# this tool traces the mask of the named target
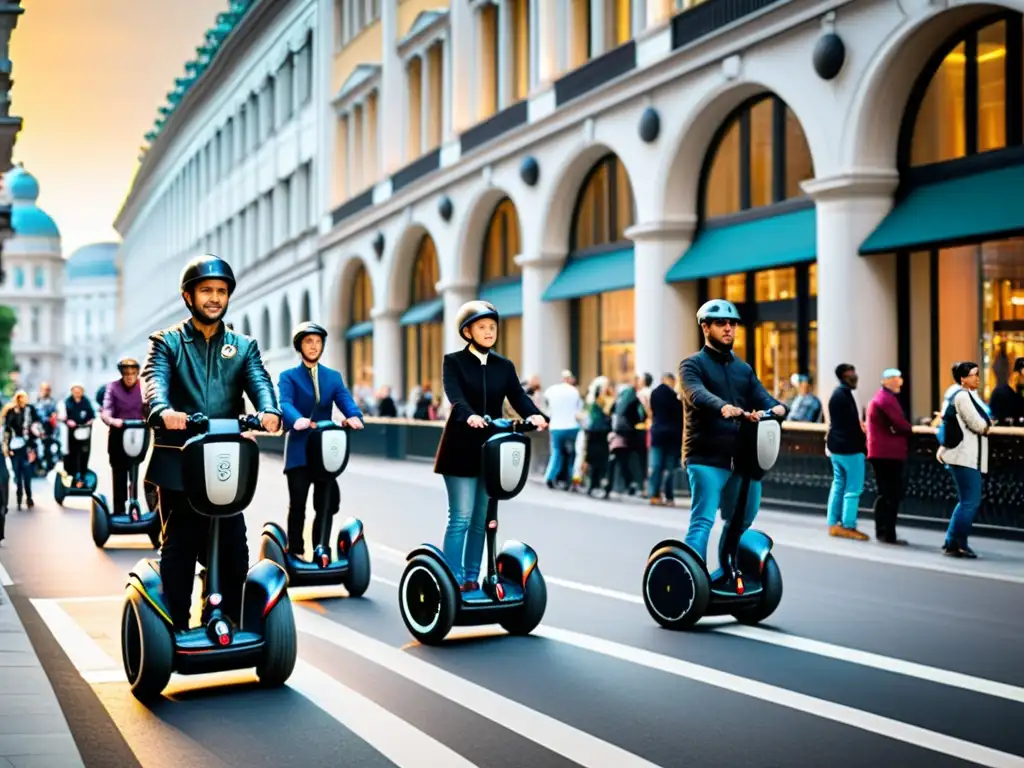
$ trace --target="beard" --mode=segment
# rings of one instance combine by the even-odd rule
[[[211,325],[223,319],[228,307],[227,301],[218,310],[212,310],[217,313],[213,315],[203,308],[196,306],[193,299],[192,303],[187,302],[191,315],[196,321],[205,325]]]
[[[731,352],[734,345],[734,341],[724,342],[726,341],[719,341],[709,336],[707,340],[709,345],[721,352]]]

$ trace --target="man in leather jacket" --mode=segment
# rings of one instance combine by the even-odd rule
[[[740,317],[737,309],[730,301],[713,300],[705,303],[698,312],[697,319],[703,331],[705,347],[679,364],[684,416],[684,434],[683,455],[691,491],[691,518],[685,542],[706,561],[708,542],[716,513],[721,507],[725,520],[731,520],[739,495],[739,476],[733,474],[733,462],[739,430],[738,418],[759,421],[759,411],[771,410],[780,417],[785,416],[786,408],[768,393],[749,364],[733,355],[732,348]],[[752,524],[760,506],[761,482],[751,482],[743,517],[736,522],[745,530]],[[729,538],[723,533],[721,542]]]
[[[190,262],[181,273],[180,291],[192,318],[152,335],[142,374],[144,410],[148,424],[154,428],[154,448],[145,480],[159,488],[159,509],[162,527],[161,573],[164,596],[176,630],[188,630],[192,588],[197,558],[205,557],[210,519],[195,513],[184,494],[180,449],[189,435],[186,430],[188,415],[201,413],[212,419],[237,417],[245,413],[243,393],[258,410],[263,428],[271,432],[279,431],[281,414],[270,376],[265,369],[256,340],[228,329],[222,321],[236,284],[230,265],[215,256],[205,255]],[[223,611],[237,624],[240,620],[242,590],[249,561],[244,515],[223,518],[220,525],[219,555],[222,583]]]

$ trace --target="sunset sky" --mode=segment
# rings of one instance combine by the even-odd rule
[[[24,11],[11,38],[10,58],[13,63],[12,113],[25,121],[14,148],[14,159],[37,177],[41,190],[39,205],[53,217],[61,231],[65,256],[90,242],[119,240],[111,224],[123,201],[138,164],[139,148],[178,76],[220,11],[227,10],[229,0],[23,0]]]

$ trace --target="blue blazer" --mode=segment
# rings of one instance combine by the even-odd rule
[[[309,418],[314,421],[330,421],[335,403],[346,418],[364,417],[346,386],[340,373],[321,364],[318,367],[318,384],[320,392],[320,403],[315,405],[315,395],[312,378],[307,367],[301,363],[296,367],[282,371],[278,383],[278,388],[286,438],[284,471],[306,465],[306,443],[309,434],[308,430],[295,431],[292,426],[299,418]]]

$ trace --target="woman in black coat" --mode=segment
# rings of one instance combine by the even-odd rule
[[[478,581],[485,539],[484,529],[488,499],[485,483],[481,475],[481,449],[489,434],[483,417],[501,418],[506,397],[514,411],[543,430],[548,422],[522,388],[514,363],[491,351],[497,339],[499,314],[489,302],[471,301],[461,307],[456,317],[461,337],[469,343],[464,349],[444,356],[442,374],[443,387],[451,408],[435,458],[434,471],[444,477],[449,503],[449,517],[442,550],[464,593],[479,589]]]

